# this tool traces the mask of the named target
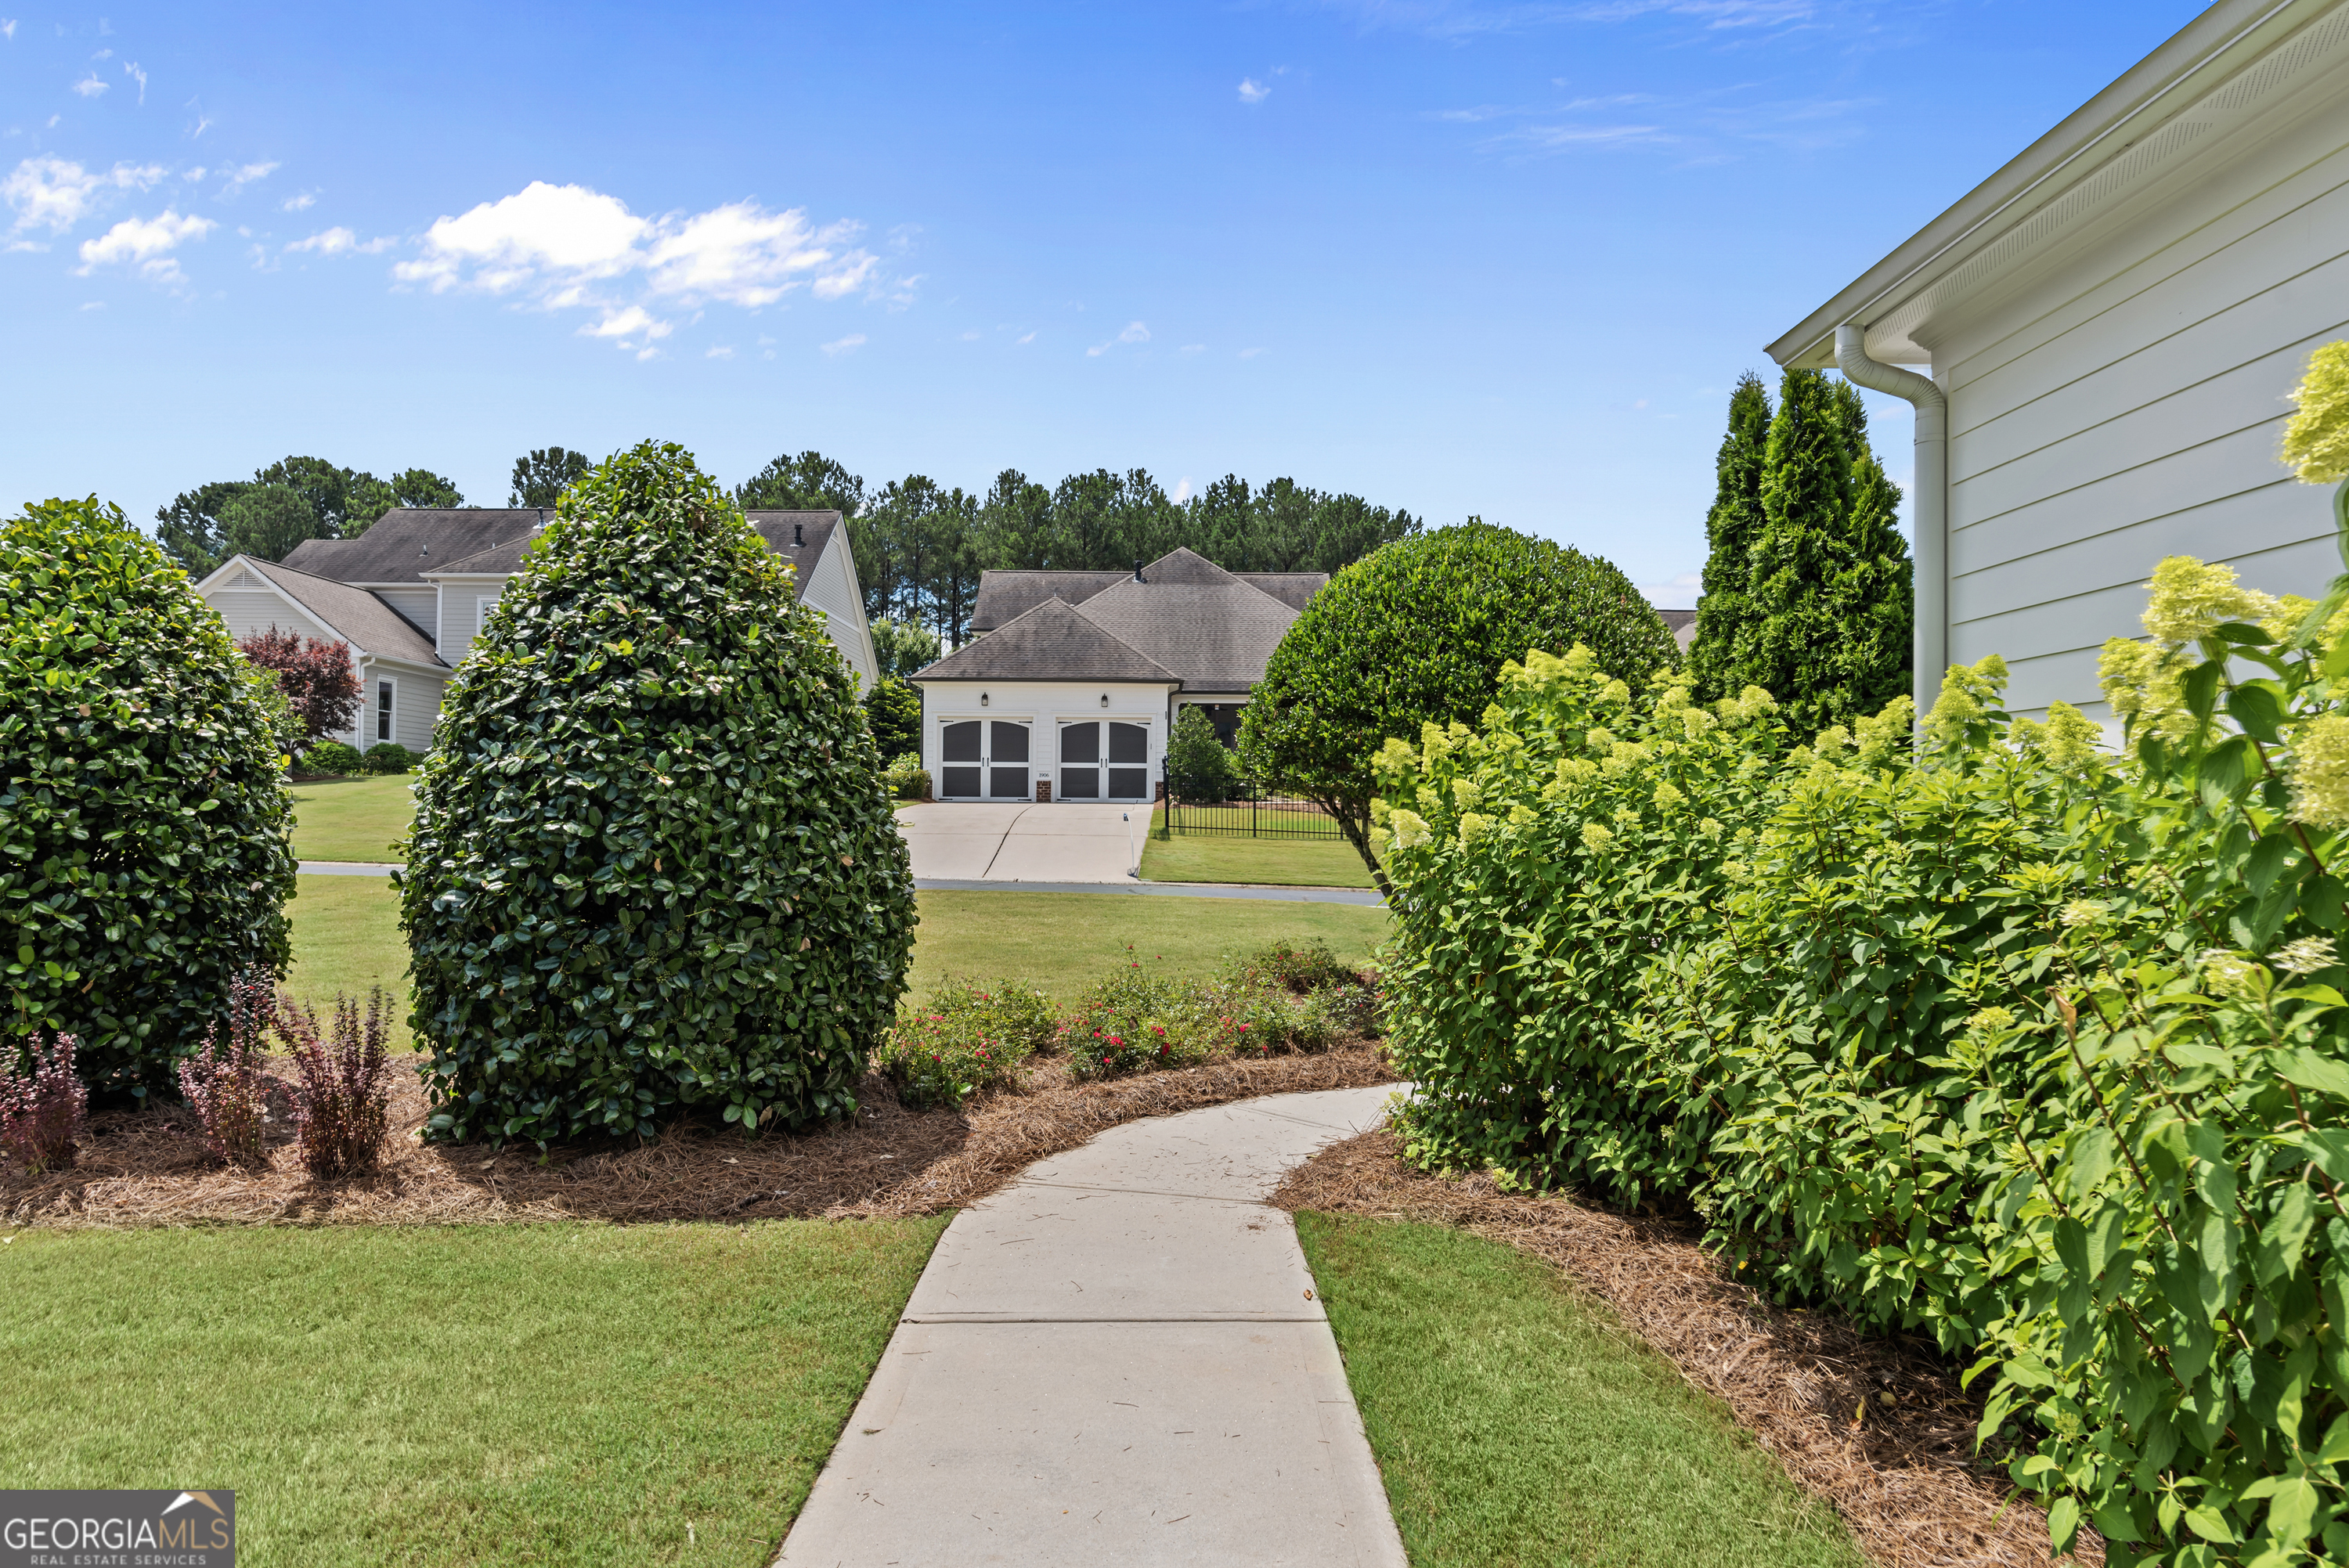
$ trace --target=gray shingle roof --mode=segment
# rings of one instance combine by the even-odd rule
[[[989,570],[982,573],[969,627],[974,634],[993,631],[1050,599],[1057,598],[1071,605],[1081,603],[1096,593],[1132,575],[1124,571]]]
[[[810,571],[842,518],[837,511],[763,511],[746,514],[753,528],[771,550],[797,567],[797,595],[804,597]],[[431,570],[450,573],[509,573],[518,571],[533,535],[527,534],[464,558],[450,561]]]
[[[1329,581],[1329,574],[1320,573],[1238,573],[1234,574],[1240,580],[1257,587],[1294,610],[1302,611],[1308,603]]]
[[[249,568],[268,579],[363,654],[397,658],[438,667],[441,664],[429,640],[370,592],[335,580],[247,557]]]
[[[1694,609],[1658,609],[1656,613],[1674,638],[1677,645],[1683,653],[1689,649],[1695,634],[1698,612]]]
[[[502,542],[526,540],[540,521],[537,509],[396,509],[387,512],[356,540],[305,542],[286,555],[283,564],[299,572],[347,583],[423,584],[421,572],[444,570],[451,563]]]
[[[1075,607],[1052,597],[984,636],[964,645],[913,676],[914,680],[992,681],[1041,679],[1178,683],[1180,677],[1102,628]]]

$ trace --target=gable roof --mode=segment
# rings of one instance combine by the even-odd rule
[[[1000,569],[983,572],[969,624],[974,635],[992,631],[1050,598],[1059,598],[1072,605],[1081,605],[1109,588],[1132,580],[1131,571]],[[1145,580],[1169,582],[1234,581],[1248,584],[1299,612],[1330,578],[1323,573],[1233,573],[1216,566],[1185,546],[1142,568]],[[1216,575],[1202,578],[1198,567]]]
[[[761,511],[746,514],[753,528],[771,550],[796,566],[795,594],[803,599],[811,572],[842,518],[837,511]],[[427,569],[430,576],[462,574],[509,574],[520,570],[523,558],[535,537],[535,531],[525,531],[523,535],[481,552]]]
[[[305,541],[288,552],[281,564],[301,573],[348,583],[425,583],[422,573],[440,571],[503,542],[525,542],[541,521],[540,509],[393,509],[354,539]]]
[[[268,581],[362,654],[444,668],[430,641],[370,592],[348,584],[246,556],[238,557],[248,570]]]
[[[1323,573],[1233,573],[1238,580],[1250,583],[1293,609],[1301,612],[1307,603],[1329,582],[1330,574]]]
[[[1107,631],[1064,601],[1052,597],[985,636],[968,644],[916,674],[915,679],[941,681],[1055,679],[1181,684],[1179,677]]]

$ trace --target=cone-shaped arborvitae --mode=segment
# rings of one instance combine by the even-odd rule
[[[1759,377],[1748,371],[1740,379],[1730,400],[1727,431],[1717,456],[1717,496],[1706,520],[1709,555],[1703,570],[1696,634],[1690,649],[1690,668],[1697,682],[1697,695],[1705,701],[1736,695],[1743,687],[1734,665],[1737,641],[1752,620],[1750,588],[1753,547],[1764,524],[1760,485],[1772,412],[1767,390]]]
[[[902,994],[916,919],[909,866],[851,675],[814,613],[797,604],[791,572],[679,447],[647,443],[611,459],[568,490],[447,691],[433,752],[422,769],[402,899],[435,1139],[550,1141],[595,1135],[648,1136],[678,1112],[698,1109],[749,1127],[796,1125],[853,1109],[854,1088]]]

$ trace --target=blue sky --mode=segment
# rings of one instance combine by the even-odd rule
[[[1146,467],[1168,485],[1285,475],[1451,522],[1471,513],[1608,555],[1664,603],[1692,603],[1726,390],[1773,338],[2185,23],[2199,7],[2174,0],[1848,5],[1841,0],[1372,0],[1213,5],[163,6],[12,13],[0,0],[0,315],[11,352],[0,385],[0,501],[96,491],[144,521],[176,491],[299,452],[382,473],[419,465],[450,475],[475,504],[503,504],[513,457],[551,443],[602,453],[652,435],[682,442],[730,483],[778,452],[817,447],[875,482],[911,472],[976,489],[1009,465],[1049,482],[1075,469]],[[1889,466],[1907,473],[1905,406],[1873,397]]]

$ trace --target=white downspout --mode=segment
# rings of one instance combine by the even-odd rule
[[[1847,381],[1909,401],[1915,408],[1914,478],[1911,489],[1914,614],[1913,649],[1913,693],[1920,718],[1932,707],[1950,661],[1949,641],[1947,486],[1947,410],[1945,397],[1931,377],[1877,361],[1866,354],[1864,327],[1848,322],[1836,328],[1837,366]]]

